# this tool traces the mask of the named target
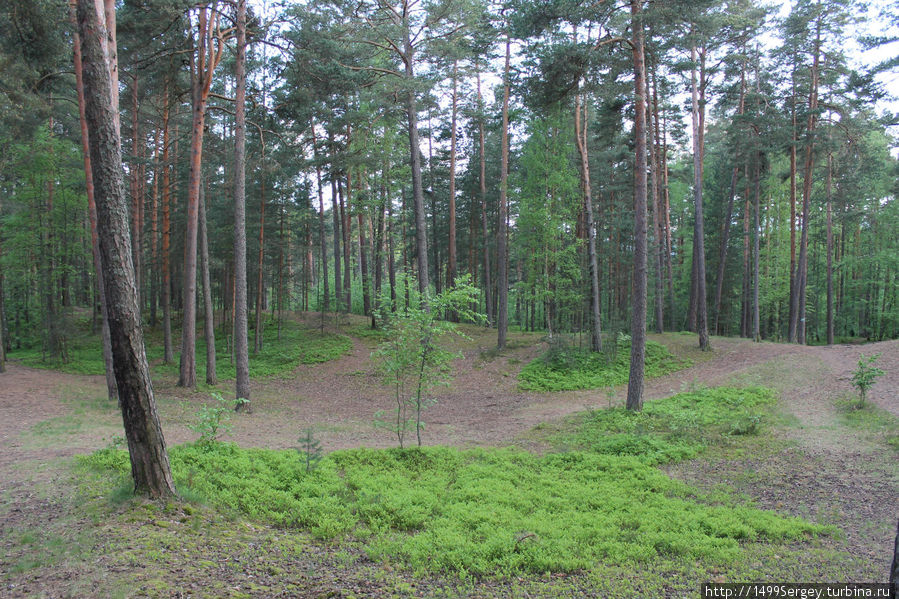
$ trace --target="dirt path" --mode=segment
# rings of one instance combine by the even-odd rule
[[[863,346],[809,347],[714,337],[712,356],[698,354],[693,335],[667,335],[662,339],[681,353],[694,354],[695,366],[646,382],[646,400],[668,396],[695,385],[711,386],[736,382],[773,385],[783,392],[786,406],[812,428],[826,425],[834,416],[833,398],[850,391],[849,379],[860,354],[882,353],[878,363],[886,372],[871,391],[870,400],[899,417],[899,340]],[[292,447],[304,429],[312,426],[326,450],[363,446],[384,447],[397,443],[389,432],[372,426],[376,410],[390,411],[394,404],[389,389],[376,378],[370,356],[374,343],[355,339],[351,353],[337,360],[315,366],[300,366],[291,377],[253,382],[254,414],[233,419],[232,439],[240,444],[267,447]],[[493,342],[493,332],[472,330],[462,358],[454,364],[456,372],[451,387],[438,390],[438,403],[425,413],[425,444],[476,445],[504,445],[538,424],[589,408],[606,406],[609,400],[604,390],[547,393],[523,392],[517,388],[517,371],[540,351],[538,335],[512,335],[509,349],[494,357],[488,350]],[[102,397],[101,379],[33,369],[10,363],[8,372],[0,376],[0,466],[24,458],[69,455],[100,447],[106,444],[111,429],[71,434],[65,447],[47,450],[24,447],[20,435],[42,421],[72,412],[71,403],[60,400],[73,388]],[[185,425],[206,395],[177,389],[164,380],[156,386],[167,441],[173,445],[196,437]],[[115,406],[107,406],[105,417],[109,426],[117,426]],[[612,402],[623,403],[626,387],[616,388]]]

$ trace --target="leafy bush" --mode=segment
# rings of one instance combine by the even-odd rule
[[[583,389],[594,389],[627,383],[630,364],[630,338],[622,338],[617,345],[617,349],[611,357],[603,353],[595,353],[583,348],[569,347],[559,344],[552,344],[548,351],[522,368],[518,378],[521,390],[538,391],[559,391]],[[670,353],[664,345],[647,340],[645,377],[660,376],[693,365],[689,360],[677,358]]]
[[[231,430],[230,419],[231,405],[218,392],[212,392],[214,403],[201,406],[197,413],[196,421],[187,425],[188,429],[200,434],[199,444],[210,444],[216,442],[220,434],[228,434]],[[247,400],[239,400],[239,403]]]
[[[878,367],[874,366],[874,362],[882,355],[880,353],[867,357],[861,353],[856,369],[852,373],[851,383],[859,391],[859,404],[863,405],[866,399],[867,393],[879,377],[883,375],[884,371]]]

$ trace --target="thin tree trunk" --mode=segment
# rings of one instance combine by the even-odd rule
[[[103,290],[108,300],[110,331],[117,383],[136,492],[158,498],[174,496],[175,491],[152,389],[140,321],[128,232],[127,211],[121,160],[121,142],[116,120],[117,106],[111,101],[114,82],[110,78],[106,54],[102,45],[104,30],[97,17],[94,0],[77,0],[78,29],[82,43],[83,69],[85,89],[91,92],[85,96],[85,115],[91,133],[89,139],[93,181],[96,190],[100,260],[106,271]]]
[[[333,166],[332,164],[331,183],[332,213],[333,221],[334,269],[335,303],[335,312],[339,312],[341,308],[342,295],[341,258],[341,252],[340,243],[342,231],[341,230],[339,214],[338,187],[336,176],[333,171]]]
[[[791,132],[790,158],[790,292],[788,330],[788,341],[792,343],[796,341],[798,325],[798,295],[796,269],[796,211],[797,189],[796,181],[797,175],[797,147],[798,143],[797,132],[796,89],[795,70],[792,77],[791,116],[792,127]],[[794,65],[796,61],[794,56]]]
[[[136,72],[132,78],[131,98],[132,102],[132,163],[129,167],[131,183],[131,214],[132,250],[139,301],[138,306],[142,305],[140,298],[142,294],[141,263],[141,236],[142,224],[140,219],[142,199],[140,195],[140,168],[138,164],[140,149],[139,119],[138,80]]]
[[[591,329],[591,350],[595,352],[602,352],[600,309],[600,294],[598,264],[591,184],[590,179],[589,155],[587,145],[587,130],[586,105],[584,105],[584,118],[582,124],[581,117],[581,96],[577,95],[575,99],[575,135],[577,148],[580,156],[580,165],[582,188],[584,196],[584,209],[586,220],[586,231],[589,269],[591,286],[590,305]]]
[[[408,121],[408,132],[410,143],[410,165],[412,178],[413,208],[415,224],[418,277],[418,285],[422,303],[427,306],[427,297],[429,286],[429,277],[427,231],[422,182],[422,175],[417,113],[415,92],[411,85],[414,78],[414,47],[412,42],[409,22],[404,22],[404,56],[405,72],[410,88],[406,96],[406,106]]]
[[[631,0],[632,49],[634,70],[635,104],[634,134],[635,138],[634,199],[635,222],[633,289],[632,305],[630,369],[626,405],[627,409],[637,411],[642,409],[644,378],[646,330],[647,270],[647,180],[646,169],[647,165],[646,146],[646,95],[643,36],[642,5],[644,0]]]
[[[760,327],[759,288],[760,287],[759,272],[760,248],[760,236],[761,232],[760,217],[761,158],[762,159],[761,155],[757,155],[754,176],[755,180],[754,187],[754,216],[753,253],[753,286],[752,317],[752,337],[755,342],[761,342]]]
[[[164,355],[163,362],[168,365],[174,361],[171,323],[171,272],[170,255],[171,231],[170,212],[171,190],[171,167],[169,163],[169,122],[170,112],[167,85],[164,92],[165,100],[163,111],[163,155],[162,159],[163,169],[162,214],[162,239],[161,243],[162,259],[162,286],[161,297],[163,312]]]
[[[719,248],[719,256],[717,272],[714,305],[715,320],[713,328],[717,335],[723,334],[720,328],[720,310],[724,279],[726,268],[728,246],[738,173],[738,168],[736,165],[732,168],[730,189],[721,231],[721,242]],[[745,60],[741,65],[741,77],[740,94],[737,113],[739,117],[744,114],[745,104]]]
[[[486,206],[486,167],[485,144],[485,128],[483,112],[484,108],[481,87],[480,71],[477,71],[477,93],[479,117],[479,158],[480,166],[479,185],[481,216],[483,232],[483,252],[486,319],[487,326],[491,326],[493,319],[492,283],[491,278],[490,250],[488,224]]]
[[[699,50],[699,61],[700,67],[698,84],[695,66],[691,73],[691,86],[693,122],[694,183],[693,187],[695,210],[693,247],[693,260],[695,267],[696,284],[695,297],[697,308],[697,330],[699,337],[699,346],[702,351],[710,351],[710,346],[707,319],[707,303],[706,298],[704,241],[703,202],[704,123],[706,75],[705,65],[706,51],[704,47]],[[697,49],[694,45],[691,49],[691,58],[695,65]]]
[[[197,279],[197,235],[204,127],[208,98],[214,70],[221,58],[223,46],[216,48],[213,42],[221,13],[213,12],[212,19],[208,19],[208,6],[199,7],[198,26],[198,46],[196,55],[191,54],[192,74],[192,120],[189,182],[185,234],[183,286],[183,318],[180,369],[178,386],[196,388],[196,363],[195,359]]]
[[[511,37],[507,31],[506,35],[505,52],[502,123],[500,189],[497,243],[498,283],[497,320],[498,336],[497,347],[502,350],[506,344],[508,321],[508,291],[507,212],[507,199],[509,152],[509,114],[510,82],[509,78],[510,70],[510,59]]]
[[[264,144],[263,142],[260,169],[260,213],[259,246],[257,262],[257,280],[256,295],[254,341],[254,355],[263,349],[263,332],[264,324],[262,316],[264,305],[264,276],[263,278],[265,231],[265,210],[266,206],[265,197],[265,165]]]
[[[237,9],[237,55],[235,65],[236,90],[235,95],[234,163],[233,188],[234,216],[234,288],[233,309],[234,327],[233,348],[236,370],[235,394],[236,400],[235,410],[250,410],[250,399],[248,333],[246,219],[245,175],[246,147],[245,99],[246,89],[246,0],[238,0]]]
[[[826,343],[831,346],[834,342],[834,297],[833,274],[833,251],[834,247],[832,221],[832,185],[833,157],[831,153],[827,154],[826,195],[826,291],[827,295],[826,336]]]
[[[215,340],[214,325],[214,312],[210,280],[207,223],[205,201],[205,184],[201,187],[199,199],[199,212],[198,229],[200,249],[201,274],[203,286],[204,312],[204,335],[206,346],[206,383],[210,385],[217,385]]]
[[[321,169],[315,132],[315,125],[313,121],[310,127],[312,134],[313,148],[314,158],[316,166],[316,184],[319,203],[319,229],[321,260],[323,291],[323,303],[319,310],[323,313],[328,311],[330,307],[330,297],[327,256],[327,248],[325,224]]]
[[[344,278],[343,282],[344,292],[344,307],[346,312],[350,313],[352,309],[351,253],[351,219],[350,215],[351,205],[351,181],[349,171],[347,171],[347,177],[346,198],[341,193],[342,187],[338,179],[338,198],[340,202],[340,209],[342,225],[343,242]]]
[[[809,96],[809,114],[806,132],[808,137],[805,152],[805,162],[803,176],[803,193],[802,224],[798,264],[798,293],[793,302],[798,302],[797,312],[798,322],[796,334],[796,343],[805,344],[806,340],[806,294],[808,267],[808,223],[810,216],[810,201],[814,163],[814,153],[815,129],[817,120],[816,115],[818,107],[818,81],[821,17],[818,16],[816,26],[816,35],[813,62],[811,73],[811,84]]]
[[[155,329],[157,322],[157,311],[159,279],[158,275],[159,265],[158,214],[159,204],[160,158],[161,129],[156,129],[154,146],[153,186],[151,204],[151,223],[150,227],[151,239],[151,258],[150,311],[150,326]]]
[[[107,389],[107,396],[110,401],[118,401],[118,396],[112,354],[106,297],[104,291],[103,270],[100,259],[97,225],[97,214],[90,152],[88,126],[86,118],[85,95],[80,37],[77,28],[75,10],[75,0],[70,3],[72,23],[76,25],[74,36],[74,64],[81,131],[83,161],[86,178],[86,191],[91,233],[91,242],[93,262],[96,275],[102,323],[101,338],[105,369],[105,377]],[[3,327],[2,312],[0,312],[0,329]],[[2,329],[0,331],[0,345],[2,345]],[[2,304],[2,296],[0,296],[0,304]],[[0,355],[4,348],[0,347]],[[0,357],[0,365],[4,359]]]
[[[649,147],[650,170],[652,177],[650,181],[652,190],[653,234],[655,249],[655,318],[656,332],[660,334],[664,331],[664,317],[663,308],[664,304],[663,269],[663,233],[661,215],[660,187],[661,181],[659,170],[659,145],[658,141],[660,130],[658,119],[658,107],[656,70],[654,61],[652,69],[648,69],[648,73],[652,75],[652,104],[649,109],[648,134],[652,141]]]
[[[457,61],[453,61],[452,85],[452,105],[451,128],[450,161],[449,184],[449,230],[447,276],[447,289],[454,287],[457,270],[456,224],[456,182],[455,178],[456,160],[456,149],[457,137],[456,133],[457,119]],[[454,314],[453,319],[457,320]]]

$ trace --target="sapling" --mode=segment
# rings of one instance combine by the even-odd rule
[[[219,393],[213,391],[212,396],[217,404],[212,406],[205,404],[198,410],[196,422],[186,425],[189,429],[200,434],[198,443],[203,444],[210,444],[215,442],[220,434],[230,432],[231,426],[229,423],[230,403],[225,400]]]
[[[880,353],[867,357],[862,353],[859,359],[857,369],[852,372],[851,384],[859,391],[859,406],[864,406],[868,391],[876,383],[876,379],[884,374],[884,370],[874,366],[874,362],[882,355]]]
[[[391,415],[380,409],[375,415],[375,425],[386,428],[396,434],[400,447],[404,448],[407,433],[415,432],[417,444],[421,447],[422,412],[437,402],[429,394],[435,387],[448,381],[451,361],[461,355],[441,347],[441,341],[448,335],[464,336],[453,322],[440,320],[441,314],[455,314],[461,319],[481,323],[483,316],[472,311],[471,307],[478,296],[478,291],[465,280],[460,280],[456,286],[422,302],[419,298],[413,298],[408,307],[392,306],[390,297],[386,295],[381,301],[382,312],[387,340],[374,352],[383,380],[393,387],[396,407]]]
[[[304,430],[303,435],[299,440],[300,444],[298,451],[304,456],[306,473],[313,471],[321,460],[323,456],[323,452],[319,441],[314,436],[314,431],[311,427]]]

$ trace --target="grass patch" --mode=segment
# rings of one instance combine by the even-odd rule
[[[512,449],[458,449],[441,447],[407,450],[354,450],[331,453],[311,472],[307,472],[301,455],[291,450],[244,449],[232,444],[183,445],[171,449],[171,463],[178,486],[219,508],[280,527],[304,529],[319,539],[357,540],[371,559],[400,564],[419,572],[509,576],[517,573],[572,572],[591,569],[598,563],[651,563],[658,559],[699,560],[713,564],[737,564],[742,554],[741,542],[748,540],[787,540],[825,532],[823,528],[804,521],[738,505],[715,505],[688,485],[671,478],[654,467],[665,436],[657,434],[661,445],[637,447],[625,452],[579,451],[539,456]],[[760,391],[728,404],[683,396],[644,418],[660,421],[703,404],[695,424],[725,431],[724,414],[738,406],[761,405],[771,398]],[[128,474],[127,453],[107,448],[81,460],[100,472],[112,472],[120,479]],[[596,430],[630,429],[638,424],[616,410],[605,425],[594,420],[579,433],[586,439]]]
[[[370,325],[357,325],[344,328],[343,332],[348,335],[356,338],[378,342],[385,341],[388,337],[387,332],[383,329],[372,329]]]
[[[636,412],[621,408],[594,410],[573,416],[563,425],[561,430],[549,433],[546,438],[554,447],[562,449],[575,449],[604,455],[633,456],[648,464],[670,463],[696,457],[710,444],[738,436],[758,434],[772,416],[773,408],[777,401],[773,391],[759,387],[741,388],[720,387],[700,389],[645,403],[643,411]]]
[[[861,402],[855,397],[837,400],[836,405],[844,425],[868,434],[872,440],[882,442],[899,452],[899,419],[891,413],[870,402]]]
[[[518,376],[519,386],[522,390],[535,391],[559,391],[600,388],[620,385],[627,382],[630,368],[630,342],[619,343],[612,357],[604,353],[595,353],[583,348],[569,347],[552,347],[546,352],[523,367]],[[647,340],[646,349],[645,374],[647,378],[659,376],[691,366],[693,362],[673,356],[664,345]]]
[[[250,374],[252,378],[271,376],[290,372],[299,364],[316,364],[336,359],[352,350],[352,342],[348,337],[304,328],[296,322],[285,320],[282,324],[281,337],[279,341],[276,326],[270,325],[265,328],[263,335],[263,350],[249,356]],[[68,360],[64,362],[44,359],[40,349],[19,350],[10,355],[30,367],[56,370],[76,374],[103,375],[105,371],[99,335],[90,334],[89,327],[70,337],[68,344]],[[155,365],[151,369],[154,375],[177,376],[179,359],[177,353],[172,364],[162,364],[163,351],[161,332],[148,330],[145,334],[148,360]],[[228,358],[224,338],[217,334],[216,342],[217,362],[217,375],[221,381],[235,378],[235,365]],[[197,373],[205,373],[206,355],[206,346],[204,338],[199,336],[196,343]],[[180,333],[172,332],[176,339],[180,338]]]

